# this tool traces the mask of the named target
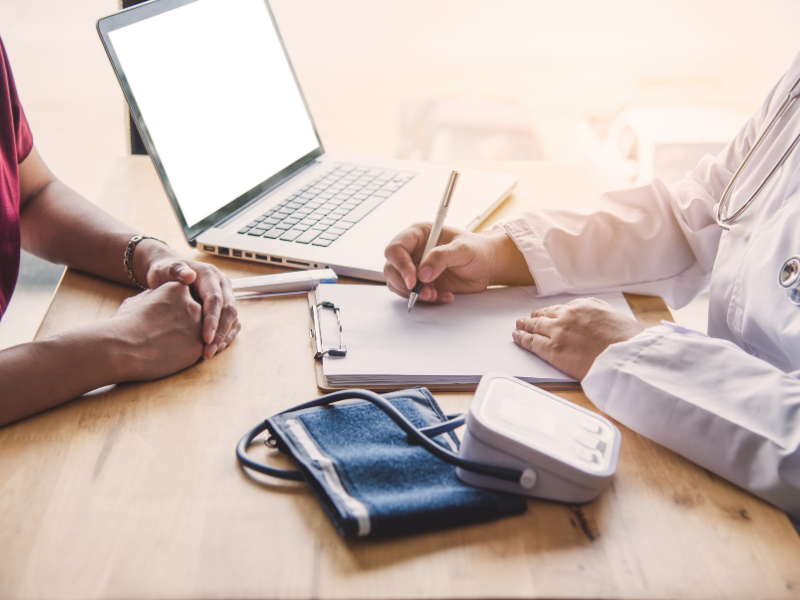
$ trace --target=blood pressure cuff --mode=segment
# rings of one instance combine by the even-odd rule
[[[455,468],[414,443],[378,406],[361,400],[351,400],[324,407],[318,407],[280,414],[268,419],[267,425],[280,450],[293,456],[311,488],[341,535],[384,537],[423,532],[483,522],[524,512],[528,504],[523,498],[467,486],[457,478]],[[430,392],[423,387],[383,395],[418,428],[442,423],[446,418]],[[436,442],[457,454],[460,441],[452,431],[432,438]]]

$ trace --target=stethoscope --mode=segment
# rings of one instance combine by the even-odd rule
[[[717,224],[724,230],[729,231],[733,237],[742,237],[745,232],[744,226],[734,222],[745,213],[759,194],[785,162],[788,157],[800,141],[799,133],[770,172],[740,209],[730,216],[724,216],[729,201],[738,178],[762,143],[769,134],[778,120],[782,117],[800,95],[800,79],[798,79],[792,88],[765,130],[761,134],[736,171],[728,184],[716,209],[715,219]],[[780,286],[787,291],[788,296],[793,303],[800,306],[800,257],[794,256],[786,260],[779,271],[778,280]]]

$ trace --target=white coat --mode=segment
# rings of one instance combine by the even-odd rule
[[[614,344],[598,357],[583,383],[584,392],[598,408],[634,430],[784,509],[796,523],[800,522],[800,307],[793,305],[778,284],[778,273],[785,260],[800,253],[800,146],[796,149],[738,222],[746,227],[745,235],[737,239],[714,223],[714,209],[731,177],[800,76],[800,55],[735,139],[716,157],[706,156],[684,180],[669,186],[657,180],[647,186],[604,194],[581,210],[542,209],[508,218],[487,233],[508,233],[524,254],[541,296],[563,293],[582,294],[621,291],[662,296],[671,307],[681,307],[710,287],[708,336],[673,325],[654,326],[626,342]],[[742,206],[800,132],[800,100],[784,114],[743,173],[729,204],[728,215]]]

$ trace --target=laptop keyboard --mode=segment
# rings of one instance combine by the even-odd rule
[[[272,207],[240,230],[239,234],[324,247],[330,245],[412,179],[415,174],[343,164],[334,167]]]

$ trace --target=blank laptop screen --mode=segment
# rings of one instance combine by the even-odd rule
[[[174,9],[109,32],[113,47],[188,227],[192,227],[320,146],[318,138],[272,20],[263,0],[197,0]]]

